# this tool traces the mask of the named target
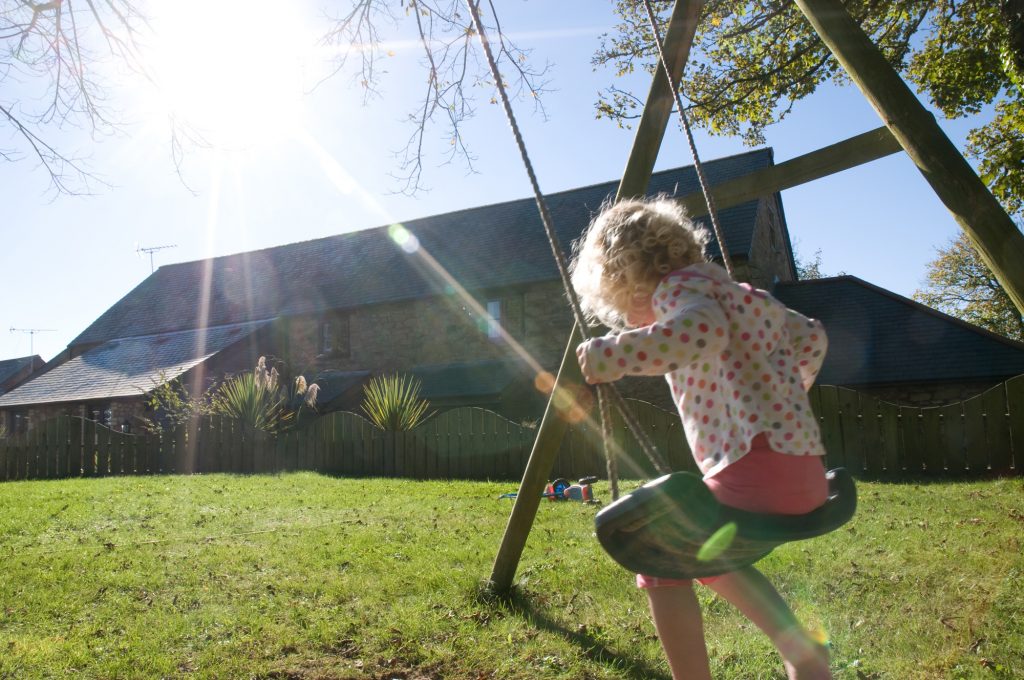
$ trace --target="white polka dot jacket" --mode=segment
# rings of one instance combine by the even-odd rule
[[[773,450],[791,455],[824,455],[818,426],[805,392],[814,382],[825,356],[828,340],[822,324],[784,306],[767,292],[732,280],[724,269],[712,263],[699,263],[666,275],[652,297],[655,320],[651,325],[587,340],[581,347],[591,376],[600,382],[614,381],[626,375],[665,375],[680,414],[686,437],[699,468],[707,479],[744,456],[756,434],[765,433]]]

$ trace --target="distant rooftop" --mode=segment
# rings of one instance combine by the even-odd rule
[[[789,307],[823,322],[829,337],[829,349],[818,380],[819,384],[854,385],[982,379],[998,380],[1024,373],[1024,343],[1017,342],[972,325],[853,276],[841,276],[776,285],[775,295]]]
[[[150,391],[163,382],[174,379],[218,352],[246,338],[267,322],[257,322],[209,329],[205,331],[194,330],[108,341],[60,365],[0,397],[0,408],[32,404],[71,402],[139,396]]]
[[[36,366],[41,367],[44,363],[39,355],[30,356],[4,360],[0,360],[0,394],[3,394],[4,390],[3,385],[10,380],[26,369],[30,370]]]
[[[415,257],[404,252],[388,235],[389,225],[377,228],[207,260],[163,266],[104,313],[70,344],[76,345],[193,329],[197,326],[199,300],[210,299],[205,314],[209,327],[419,298],[444,292],[444,281]],[[476,290],[557,279],[557,272],[533,198],[463,210],[409,221],[404,224],[431,257],[466,288]],[[562,248],[567,251],[605,200],[613,196],[619,182],[608,182],[551,194],[546,196]],[[729,251],[736,256],[749,255],[758,202],[754,201],[719,212]],[[713,185],[772,165],[772,150],[764,149],[706,162],[706,172]],[[684,196],[700,189],[693,167],[684,167],[653,174],[648,193]],[[209,281],[209,295],[203,294],[204,282]]]

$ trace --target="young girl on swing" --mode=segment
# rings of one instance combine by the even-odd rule
[[[723,268],[705,260],[709,232],[696,226],[672,199],[622,201],[601,211],[577,246],[571,276],[585,314],[618,332],[583,342],[576,351],[587,383],[610,382],[628,375],[665,375],[681,416],[687,440],[708,487],[721,503],[748,511],[776,514],[805,514],[825,503],[828,491],[819,431],[806,394],[820,368],[828,342],[821,324],[789,309],[766,292],[733,281]],[[782,656],[790,680],[831,679],[827,648],[810,636],[766,577],[751,565],[725,575],[698,580],[730,602],[767,634]],[[654,622],[675,679],[711,678],[700,610],[691,582],[638,575],[637,586],[646,590]]]

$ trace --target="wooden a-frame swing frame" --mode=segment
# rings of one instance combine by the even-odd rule
[[[1024,311],[1024,236],[927,110],[843,6],[841,0],[793,0],[885,123],[884,127],[711,188],[716,205],[721,209],[792,187],[904,150],[911,158],[965,233],[1018,309]],[[581,340],[579,328],[574,325],[548,402],[488,581],[491,591],[502,594],[510,589],[541,499],[542,492],[568,426],[553,397],[565,388],[571,393],[583,382],[574,349]],[[678,85],[693,43],[704,0],[676,0],[664,40],[664,53],[673,83],[669,83],[662,68],[657,68],[615,200],[645,195],[674,103],[673,90]],[[700,192],[679,199],[693,216],[708,212]]]

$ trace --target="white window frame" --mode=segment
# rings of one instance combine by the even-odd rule
[[[489,339],[500,339],[502,335],[501,319],[502,313],[502,301],[498,299],[487,300],[486,306],[486,310],[488,317],[487,334]]]

